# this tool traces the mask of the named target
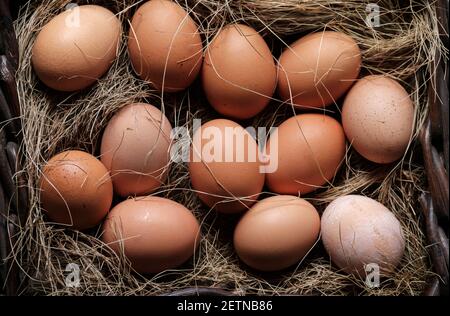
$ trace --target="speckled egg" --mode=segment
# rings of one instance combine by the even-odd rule
[[[95,157],[85,152],[76,150],[68,150],[60,153],[51,158],[44,167],[39,181],[40,189],[40,199],[42,208],[49,218],[51,222],[68,226],[75,229],[82,230],[98,225],[108,212],[112,203],[113,189],[109,173],[103,164]]]
[[[342,122],[347,137],[357,152],[367,159],[377,163],[390,163],[399,159],[404,155],[413,134],[415,112],[413,103],[408,93],[399,83],[392,79],[379,75],[373,75],[362,78],[352,88],[345,99],[342,111]]]

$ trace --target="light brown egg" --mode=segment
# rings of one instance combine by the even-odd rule
[[[254,116],[263,110],[268,104],[276,87],[277,70],[270,50],[263,38],[253,28],[240,24],[232,24],[223,28],[215,37],[206,50],[202,71],[202,82],[204,91],[209,102],[220,114],[238,119],[246,119]]]
[[[192,83],[199,73],[202,62],[202,41],[197,26],[193,20],[183,8],[175,2],[164,0],[151,0],[139,7],[132,19],[128,45],[129,52],[133,67],[139,77],[151,83],[153,87],[160,91],[173,92],[185,89]]]
[[[74,91],[86,88],[96,82],[109,68],[116,57],[121,34],[121,24],[114,14],[105,8],[95,5],[82,5],[63,12],[52,19],[42,28],[38,34],[32,50],[32,62],[34,70],[43,83],[56,90],[65,91]]]
[[[316,209],[309,202],[294,196],[282,195],[267,198],[258,202],[247,212],[242,217],[236,227],[234,234],[234,246],[238,255],[248,266],[261,271],[274,271],[283,269],[298,263],[309,251],[314,245],[319,236],[320,228],[320,218]]]
[[[166,179],[170,161],[171,129],[171,124],[162,112],[154,106],[143,103],[135,103],[126,106],[114,115],[108,124],[103,134],[101,145],[101,160],[110,171],[115,192],[121,196],[138,195],[143,195],[151,192],[158,188]]]
[[[404,155],[412,136],[414,124],[414,106],[412,101],[405,89],[397,82],[389,78],[378,75],[374,75],[365,77],[356,83],[345,98],[344,105],[342,111],[342,122],[347,137],[357,152],[367,159],[377,163],[390,163],[399,159]]]
[[[67,225],[75,229],[84,230],[98,225],[108,212],[112,203],[113,193],[113,188],[108,170],[105,167],[97,158],[85,152],[74,150],[59,153],[50,159],[44,167],[39,181],[40,189],[40,199],[43,210],[47,214],[51,221],[60,224]]]
[[[340,196],[328,205],[322,216],[321,225],[323,243],[332,260],[337,266],[345,271],[365,278],[366,274],[365,265],[370,264],[377,264],[382,274],[387,275],[393,272],[403,256],[405,244],[401,226],[393,213],[380,203],[367,197],[355,195]],[[367,272],[372,272],[373,267],[369,266]]]
[[[227,213],[237,213],[245,210],[256,201],[264,184],[264,169],[260,161],[259,149],[255,141],[250,134],[238,124],[232,121],[223,119],[216,119],[203,124],[200,129],[195,132],[191,149],[191,158],[189,164],[189,171],[192,187],[198,194],[201,200],[209,207],[214,207],[216,211]]]
[[[324,186],[332,180],[344,159],[346,148],[344,131],[338,121],[328,116],[321,114],[302,114],[290,118],[281,124],[278,128],[277,134],[271,136],[266,146],[266,151],[270,157],[271,164],[277,167],[274,172],[266,172],[266,183],[271,191],[281,194],[306,194]]]
[[[358,77],[361,65],[361,53],[357,44],[350,36],[337,32],[327,31],[306,35],[295,42],[283,52],[279,60],[279,69],[278,91],[282,100],[299,107],[306,108],[324,107],[334,103],[338,99],[347,91]]]
[[[169,199],[157,197],[139,197],[121,202],[112,209],[104,223],[102,240],[118,254],[124,253],[131,263],[132,267],[139,273],[158,273],[168,269],[175,268],[187,261],[194,253],[200,241],[200,229],[199,224],[194,215],[182,205]]]

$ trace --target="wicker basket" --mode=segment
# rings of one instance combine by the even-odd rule
[[[15,242],[17,230],[27,217],[27,189],[22,185],[23,179],[14,175],[20,169],[20,154],[18,150],[21,139],[20,105],[18,99],[15,80],[15,74],[18,64],[18,49],[13,27],[13,20],[21,1],[0,0],[0,168],[0,295],[17,295],[22,287],[26,287],[26,280],[11,255],[12,246]],[[449,120],[448,65],[444,58],[436,58],[439,62],[434,65],[435,78],[428,88],[431,107],[429,116],[420,133],[420,138],[430,194],[423,194],[420,201],[425,221],[426,234],[429,246],[429,254],[436,276],[429,280],[424,295],[448,295],[448,282],[449,278],[448,263],[449,258],[448,237],[449,201],[449,181],[448,177],[449,163]],[[448,47],[448,0],[439,0],[436,8],[441,28],[441,39]],[[228,295],[228,291],[208,288],[188,288],[167,294],[184,296],[197,295]]]

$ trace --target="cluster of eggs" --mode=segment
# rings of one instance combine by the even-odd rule
[[[209,103],[224,118],[207,121],[193,135],[188,166],[192,188],[205,205],[222,213],[243,213],[234,231],[234,246],[239,257],[249,266],[262,271],[281,270],[299,262],[314,246],[321,235],[324,246],[335,264],[349,273],[363,274],[365,263],[378,263],[386,273],[394,269],[403,255],[404,239],[400,223],[388,209],[374,200],[358,195],[341,196],[330,204],[321,216],[312,204],[298,197],[330,184],[345,160],[347,140],[360,155],[375,163],[393,163],[404,155],[413,133],[414,107],[408,94],[400,84],[384,76],[370,75],[360,79],[361,53],[357,43],[349,36],[342,33],[329,31],[306,35],[287,47],[276,62],[263,37],[251,27],[241,24],[231,24],[221,29],[204,50],[197,24],[181,6],[168,0],[150,0],[138,8],[131,21],[128,39],[128,50],[132,66],[137,75],[163,94],[185,90],[200,74],[203,91]],[[167,199],[151,196],[166,180],[170,164],[171,134],[172,127],[166,116],[154,106],[142,102],[124,106],[108,123],[101,140],[100,159],[81,151],[67,151],[54,156],[44,168],[40,182],[42,206],[52,221],[82,230],[96,226],[104,219],[102,239],[116,252],[123,251],[138,272],[155,273],[180,265],[192,256],[200,241],[200,229],[197,219],[183,205]],[[40,31],[33,49],[32,62],[37,75],[48,87],[63,91],[76,91],[90,86],[107,71],[115,58],[121,35],[121,25],[113,13],[98,5],[77,6],[79,22],[76,28],[67,23],[70,10],[56,16]],[[276,93],[281,101],[301,111],[321,109],[289,118],[278,126],[275,137],[271,135],[264,148],[270,159],[264,162],[250,153],[261,151],[252,135],[235,121],[252,118],[268,106]],[[342,123],[322,112],[343,97]],[[218,159],[206,162],[201,155],[212,146]],[[277,195],[258,201],[264,186]],[[114,193],[125,200],[111,208]],[[229,161],[224,155],[231,152],[242,158]],[[277,168],[267,171],[273,157],[277,158]],[[225,136],[230,127],[235,135],[231,139]],[[211,139],[209,128],[213,128],[218,136]]]

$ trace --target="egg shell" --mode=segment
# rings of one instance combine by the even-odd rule
[[[132,267],[139,273],[158,273],[165,270],[178,267],[190,258],[194,253],[199,244],[200,238],[200,229],[198,221],[192,213],[182,205],[169,199],[157,197],[139,197],[121,202],[112,209],[104,223],[102,240],[118,254],[124,253],[131,263]]]
[[[151,83],[154,88],[160,91],[173,92],[185,89],[192,83],[199,73],[202,63],[202,41],[197,26],[193,20],[183,8],[175,2],[163,0],[151,0],[139,7],[132,19],[128,45],[129,52],[133,67],[139,77]]]
[[[51,19],[39,32],[32,50],[32,64],[37,75],[44,84],[53,89],[63,91],[75,91],[83,89],[95,83],[109,68],[116,58],[121,35],[121,23],[112,12],[100,6],[94,5],[83,5],[65,11]]]
[[[257,31],[250,27],[240,24],[231,24],[220,30],[206,50],[202,71],[202,83],[205,94],[209,102],[216,111],[225,116],[238,119],[246,119],[254,116],[263,110],[268,104],[276,88],[277,76],[277,71],[271,51],[264,40]]]
[[[282,100],[303,108],[311,108],[328,106],[345,94],[358,77],[361,65],[361,51],[353,38],[345,34],[331,31],[326,31],[306,35],[289,46],[281,55],[279,61],[279,68],[278,91]]]
[[[306,201],[295,196],[281,195],[267,198],[258,202],[247,212],[243,215],[236,227],[234,234],[234,247],[241,260],[251,267],[263,271],[274,271],[286,268],[300,261],[314,245],[318,238],[320,231],[320,217],[313,205]]]
[[[281,194],[289,194],[296,195],[309,193],[325,185],[332,180],[344,160],[346,149],[345,136],[342,127],[334,118],[321,114],[301,114],[288,119],[278,126],[276,143],[272,135],[267,142],[266,150],[271,160],[278,159],[278,166],[275,171],[266,173],[266,184],[271,191]]]
[[[142,195],[155,191],[166,179],[170,162],[171,124],[162,112],[154,106],[143,103],[134,103],[124,107],[112,117],[103,134],[101,145],[101,160],[111,173],[115,192],[121,196]]]
[[[238,124],[232,121],[224,119],[216,119],[203,124],[200,130],[195,131],[191,148],[191,158],[188,165],[192,188],[196,191],[202,201],[209,207],[214,207],[217,211],[225,213],[237,213],[245,210],[256,201],[264,184],[264,169],[261,164],[258,146],[250,134]]]
[[[72,228],[82,230],[90,228],[98,225],[108,212],[112,203],[113,193],[113,188],[109,173],[105,167],[97,158],[83,151],[71,150],[59,153],[50,159],[44,167],[39,181],[40,191],[40,199],[43,210],[47,214],[51,221],[59,224],[68,225]]]
[[[323,243],[333,262],[340,268],[348,273],[352,273],[358,276],[365,277],[365,265],[373,263],[378,264],[381,272],[385,275],[390,274],[399,263],[404,253],[405,243],[401,225],[393,213],[380,203],[367,197],[355,195],[347,195],[338,198],[328,205],[322,216],[321,225]]]
[[[363,78],[356,83],[349,92],[345,99],[342,111],[342,120],[344,129],[348,139],[357,152],[367,159],[377,163],[390,163],[399,159],[404,155],[413,134],[415,112],[413,103],[409,95],[406,91],[399,83],[392,79],[379,75],[372,75]]]

